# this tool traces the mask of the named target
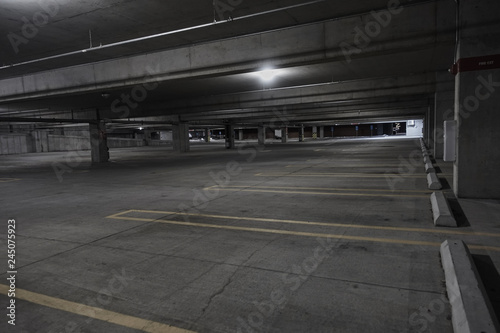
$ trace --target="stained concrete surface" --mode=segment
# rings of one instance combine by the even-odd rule
[[[450,317],[439,254],[439,244],[454,231],[447,228],[437,230],[433,225],[426,180],[418,139],[329,140],[259,146],[254,143],[240,143],[237,150],[225,150],[221,144],[194,144],[190,153],[177,154],[167,147],[111,149],[111,163],[91,166],[89,152],[32,154],[0,157],[1,217],[5,220],[15,217],[17,224],[17,288],[111,311],[115,313],[198,332],[452,332]],[[119,326],[92,317],[92,313],[73,313],[39,305],[30,300],[18,300],[16,329],[2,322],[2,332],[134,332],[124,320]],[[475,223],[452,237],[465,239],[469,244],[497,246],[498,236],[474,235]],[[6,248],[6,227],[0,230],[2,248]],[[499,232],[494,227],[480,225],[481,232]],[[489,252],[478,247],[472,252],[485,255]],[[8,297],[0,294],[1,304],[7,304]],[[54,166],[63,174],[57,177]]]

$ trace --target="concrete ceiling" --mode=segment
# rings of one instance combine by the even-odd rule
[[[371,11],[378,13],[399,2],[392,0],[343,1],[267,0],[216,0],[199,0],[166,1],[96,0],[73,1],[65,0],[2,0],[0,15],[0,31],[4,31],[0,44],[0,117],[18,121],[22,118],[93,119],[98,109],[104,119],[127,118],[170,122],[182,120],[195,124],[217,124],[226,121],[244,124],[268,122],[274,117],[272,109],[287,109],[297,122],[314,122],[353,119],[360,120],[421,117],[432,102],[435,84],[435,72],[445,71],[453,63],[455,16],[453,0],[427,1],[401,0],[400,13],[393,14],[390,18],[359,52],[346,57],[341,46],[346,41],[355,46],[357,31],[377,22]],[[144,75],[134,74],[138,66],[155,65],[155,59],[148,65],[143,58],[160,59],[162,69],[154,73],[156,85],[127,115],[113,112],[113,102],[139,85],[145,84]],[[267,63],[280,70],[279,74],[271,83],[264,83],[253,73]],[[84,76],[88,68],[99,73],[116,71],[100,84],[85,84]],[[179,61],[172,54],[185,54],[191,61],[189,70],[182,70],[174,63]],[[194,59],[205,54],[208,60],[195,68]],[[68,81],[68,76],[73,79],[72,85],[55,87],[55,83]],[[266,38],[275,43],[256,50]],[[312,45],[317,39],[320,47],[312,53]],[[34,82],[35,90],[29,91],[27,82]]]

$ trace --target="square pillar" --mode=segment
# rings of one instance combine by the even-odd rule
[[[189,139],[189,125],[186,123],[179,123],[173,125],[173,145],[174,151],[181,152],[179,153],[189,152],[190,150]]]
[[[146,146],[151,146],[152,141],[151,137],[152,131],[151,129],[145,129],[144,132],[144,141]]]
[[[266,134],[266,127],[262,125],[258,127],[258,143],[259,145],[263,145],[265,144]]]
[[[434,115],[434,105],[430,106],[429,105],[424,122],[424,129],[425,127],[424,138],[425,142],[432,155],[433,155],[434,139],[434,126],[435,122]]]
[[[432,147],[434,157],[437,159],[443,159],[444,151],[444,121],[450,120],[454,120],[454,106],[455,84],[455,78],[450,72],[446,71],[436,72],[435,79],[436,77],[436,91],[434,97],[434,143]]]
[[[324,139],[325,135],[324,137],[324,126],[320,126],[320,139]]]
[[[312,129],[312,137],[313,139],[317,139],[318,136],[317,131],[317,126],[313,126]]]
[[[210,130],[211,129],[207,128],[205,130],[205,141],[206,143],[210,142]]]
[[[242,141],[244,138],[244,134],[243,129],[239,129],[239,136],[238,136],[240,141]]]
[[[92,163],[105,163],[109,161],[109,150],[107,144],[106,126],[103,120],[98,122],[89,124],[90,137],[91,155]]]
[[[232,125],[225,125],[225,145],[227,149],[231,149],[235,148],[235,139],[234,126]]]
[[[286,127],[282,128],[281,129],[281,137],[282,143],[287,143],[288,139],[288,128]]]
[[[304,140],[304,125],[302,124],[299,129],[299,142],[303,142]]]
[[[493,22],[498,22],[498,14],[500,10],[500,1],[459,1],[461,15],[459,24],[461,31],[458,47],[458,59],[460,66],[453,68],[456,72],[455,81],[455,119],[457,123],[456,158],[454,165],[454,175],[453,188],[457,197],[464,198],[500,199],[500,178],[498,174],[500,167],[500,150],[498,146],[500,139],[500,62],[496,60],[500,55],[500,29]]]

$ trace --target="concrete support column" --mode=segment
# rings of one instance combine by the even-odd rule
[[[48,152],[49,150],[48,142],[49,142],[48,138],[48,134],[46,131],[38,130],[32,132],[34,151],[38,153],[43,152]]]
[[[434,141],[434,125],[435,121],[434,116],[434,105],[430,106],[429,105],[424,122],[424,139],[429,149],[431,154],[433,154]]]
[[[498,22],[498,14],[500,10],[500,1],[459,1],[460,11],[460,38],[458,46],[459,71],[455,77],[455,119],[458,125],[456,145],[456,160],[454,164],[454,175],[453,188],[456,195],[461,198],[475,198],[500,199],[500,178],[498,174],[500,167],[500,150],[497,145],[500,140],[500,60],[500,27],[487,22]]]
[[[235,147],[235,137],[234,126],[232,125],[225,125],[225,145],[227,149],[234,149]]]
[[[304,126],[303,123],[299,129],[299,142],[303,142],[304,140]]]
[[[266,134],[266,127],[264,126],[259,126],[258,129],[258,143],[259,145],[263,145],[265,144]]]
[[[238,132],[239,136],[239,140],[242,141],[244,138],[244,134],[243,129],[239,129],[239,134]]]
[[[282,143],[287,143],[288,141],[288,129],[287,127],[283,127],[282,129],[281,127],[281,137]]]
[[[108,162],[109,158],[109,153],[107,143],[106,126],[103,120],[98,122],[89,124],[90,137],[91,155],[92,163],[103,163]]]
[[[325,135],[324,137],[324,126],[320,126],[320,139],[324,139]]]
[[[173,125],[173,145],[174,151],[181,152],[181,153],[190,151],[189,136],[189,125],[186,123],[179,123]]]
[[[146,146],[150,146],[151,144],[152,138],[151,140],[151,135],[152,131],[148,129],[145,129],[144,132],[144,138]]]
[[[454,119],[454,98],[455,94],[454,89],[455,84],[453,75],[448,72],[441,72],[436,74],[436,86],[434,114],[434,146],[432,147],[434,151],[434,157],[437,159],[442,159],[444,151],[444,121]]]
[[[317,130],[317,126],[313,126],[312,129],[312,137],[313,139],[317,139],[318,135]]]
[[[210,130],[211,129],[207,128],[205,130],[205,142],[208,142],[206,143],[210,142]]]

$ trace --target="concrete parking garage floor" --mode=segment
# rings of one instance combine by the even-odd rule
[[[439,243],[450,238],[464,239],[476,254],[500,253],[498,228],[472,225],[456,229],[434,228],[419,139],[329,140],[259,146],[255,143],[241,143],[237,150],[225,150],[222,144],[193,145],[191,152],[180,155],[167,146],[111,150],[111,163],[91,167],[89,151],[1,156],[0,181],[1,216],[5,221],[0,232],[1,249],[6,249],[7,219],[16,219],[17,247],[17,290],[16,327],[2,327],[1,332],[370,332],[452,332],[449,307],[439,253]],[[5,312],[7,297],[2,286],[1,303]],[[4,273],[1,277],[4,285],[8,276]]]

